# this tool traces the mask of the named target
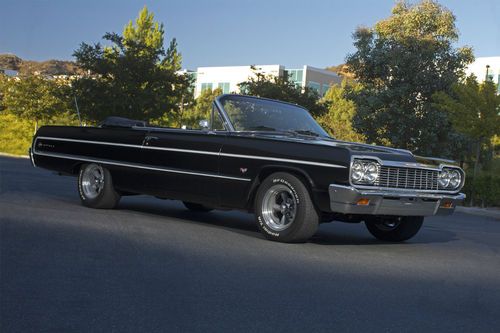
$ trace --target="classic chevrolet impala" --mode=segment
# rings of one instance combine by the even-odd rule
[[[306,242],[316,231],[319,223],[328,221],[363,222],[374,237],[386,241],[404,241],[414,236],[421,227],[425,216],[452,213],[457,203],[464,199],[464,195],[459,192],[464,183],[464,172],[449,161],[414,156],[410,151],[369,145],[344,142],[330,137],[313,119],[307,110],[296,105],[267,99],[238,95],[221,95],[214,101],[209,120],[201,121],[199,129],[150,127],[145,122],[113,117],[109,118],[97,127],[46,126],[39,129],[33,140],[30,155],[33,165],[78,177],[78,192],[83,205],[94,208],[114,209],[123,195],[146,194],[166,199],[182,200],[187,209],[204,213],[213,209],[238,209],[254,212],[258,228],[268,239],[286,242]]]

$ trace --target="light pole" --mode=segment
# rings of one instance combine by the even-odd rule
[[[486,70],[485,81],[488,81],[488,74],[490,66],[490,65],[487,64],[486,66]]]

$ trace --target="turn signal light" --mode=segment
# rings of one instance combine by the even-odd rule
[[[446,202],[442,204],[441,207],[444,208],[451,208],[453,207],[453,203],[451,202]]]
[[[370,200],[366,198],[361,198],[363,199],[359,199],[357,202],[357,205],[368,205],[370,201]]]

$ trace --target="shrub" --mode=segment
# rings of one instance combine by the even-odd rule
[[[464,190],[467,196],[467,201],[471,204],[485,206],[495,206],[500,207],[500,175],[493,173],[482,173],[477,176],[476,179],[470,177],[466,179],[466,184]]]
[[[23,119],[11,113],[4,111],[0,113],[0,152],[18,155],[28,155],[28,148],[30,147],[34,133],[35,127],[34,122]],[[40,126],[47,125],[78,125],[78,122],[73,114],[64,113],[53,117],[48,121],[39,124]]]
[[[21,119],[15,115],[2,113],[0,115],[0,152],[8,153],[18,155],[27,155],[31,142],[34,130],[34,124],[29,121]]]

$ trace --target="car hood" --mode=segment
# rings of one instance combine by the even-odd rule
[[[370,157],[375,157],[379,158],[383,160],[407,162],[411,162],[413,163],[418,162],[414,155],[409,151],[407,150],[366,144],[349,142],[326,138],[318,138],[315,140],[311,141],[311,143],[318,144],[347,149],[351,155],[356,155]]]
[[[350,142],[338,140],[332,138],[316,137],[301,135],[294,136],[278,134],[279,133],[264,133],[252,133],[251,136],[270,139],[300,142],[300,143],[316,145],[322,145],[346,149],[353,156],[375,157],[387,161],[407,162],[409,167],[422,166],[436,167],[442,164],[454,164],[454,161],[435,158],[417,156],[408,150],[374,145]]]

